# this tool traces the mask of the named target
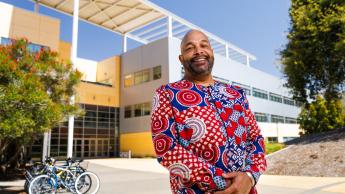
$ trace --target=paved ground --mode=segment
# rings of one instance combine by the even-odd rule
[[[89,170],[93,171],[100,177],[101,183],[99,194],[133,194],[137,193],[146,194],[170,194],[169,184],[167,171],[162,167],[153,159],[98,159],[89,161]],[[282,176],[263,175],[260,179],[258,186],[259,193],[262,194],[339,194],[345,194],[345,177],[337,178],[304,177]],[[16,181],[14,182],[0,182],[0,194],[24,193],[23,188],[24,181]]]

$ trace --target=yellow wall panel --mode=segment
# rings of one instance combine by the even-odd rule
[[[121,134],[120,137],[120,151],[122,152],[126,152],[130,150],[131,150],[132,156],[137,157],[155,157],[155,154],[151,136],[151,132],[139,132],[137,133],[129,133]]]
[[[115,88],[112,87],[99,85],[91,83],[82,82],[81,81],[76,88],[76,102],[81,103],[98,105],[115,107],[119,107],[119,105],[115,92]]]
[[[68,62],[70,61],[71,45],[70,43],[62,41],[59,42],[59,47],[58,51],[60,59],[63,61]]]
[[[58,51],[59,48],[60,22],[59,20],[54,18],[42,15],[29,11],[18,8],[14,8],[13,13],[11,24],[9,37],[15,39],[22,38],[26,38],[33,43],[50,47],[54,51]]]
[[[115,93],[117,101],[116,103],[119,104],[120,94],[120,57],[118,56],[114,56],[107,59],[98,62],[97,67],[97,74],[96,76],[97,82],[106,83],[111,84],[115,89]]]

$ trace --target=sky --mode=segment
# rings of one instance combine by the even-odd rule
[[[287,42],[286,36],[289,28],[290,22],[288,13],[290,5],[290,0],[262,0],[260,1],[248,0],[152,0],[150,1],[217,36],[256,56],[257,60],[252,62],[251,66],[260,70],[281,78],[283,75],[279,69],[279,52]],[[122,37],[106,30],[99,28],[81,21],[79,24],[78,57],[99,61],[114,55],[120,54],[122,49]],[[60,40],[71,42],[72,26],[72,18],[63,14],[56,12],[41,6],[40,13],[59,18],[61,22]],[[26,9],[33,10],[33,2],[26,0],[0,0],[2,2],[8,3]],[[129,39],[128,44],[128,49],[134,48],[139,45]]]

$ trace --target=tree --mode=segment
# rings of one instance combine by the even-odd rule
[[[70,114],[74,114],[79,111],[78,107],[69,103],[70,96],[74,94],[74,87],[79,81],[81,77],[81,73],[73,69],[70,63],[64,64],[59,60],[56,52],[52,52],[48,48],[42,47],[38,52],[30,51],[30,43],[26,39],[13,40],[11,45],[0,45],[0,144],[0,163],[3,168],[11,167],[15,167],[19,155],[23,145],[29,145],[44,133],[55,126]]]
[[[289,12],[291,20],[291,25],[288,36],[288,42],[284,49],[280,52],[283,66],[283,72],[287,80],[286,86],[290,88],[295,99],[308,105],[307,98],[315,99],[318,94],[323,94],[327,101],[341,98],[341,92],[345,87],[345,4],[345,0],[291,0],[291,7]]]
[[[318,133],[328,131],[337,128],[339,128],[345,125],[345,115],[342,109],[343,109],[342,104],[340,100],[335,100],[327,101],[323,98],[321,96],[317,96],[315,101],[308,106],[303,106],[298,118],[298,122],[305,131],[306,134]]]

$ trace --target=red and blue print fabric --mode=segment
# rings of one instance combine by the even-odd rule
[[[157,89],[154,95],[152,104],[151,127],[152,137],[158,162],[169,170],[171,190],[175,194],[213,193],[218,190],[223,190],[226,186],[225,180],[221,175],[224,173],[237,171],[250,172],[253,176],[256,184],[261,174],[265,171],[267,165],[264,155],[264,141],[254,116],[249,107],[248,103],[244,90],[236,86],[215,81],[215,84],[205,87],[186,80],[180,80],[180,81],[164,85]],[[257,193],[254,186],[250,193]]]

